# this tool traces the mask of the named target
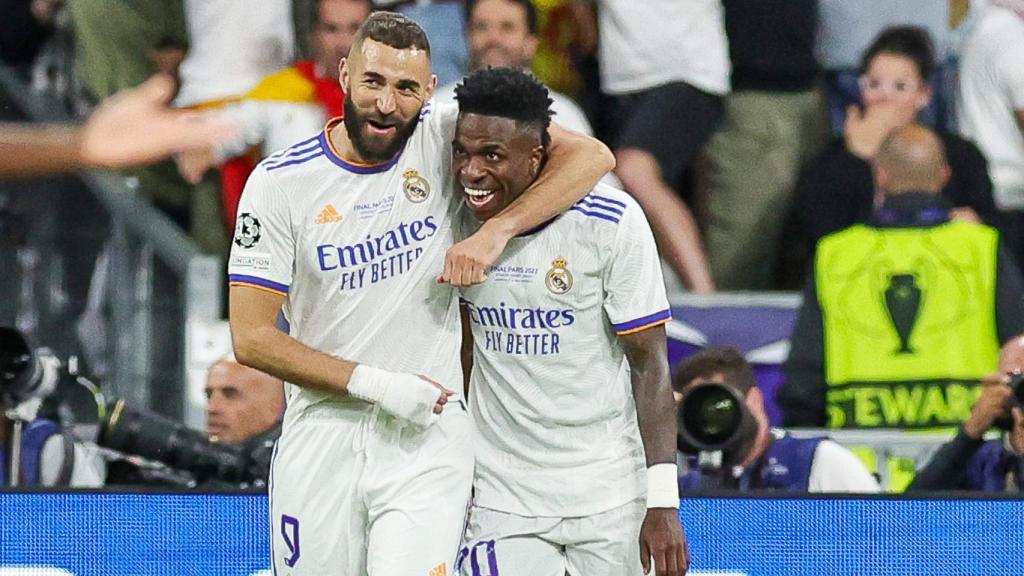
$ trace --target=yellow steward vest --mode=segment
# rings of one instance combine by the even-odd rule
[[[969,417],[971,407],[980,393],[979,380],[997,368],[999,347],[995,318],[996,278],[998,234],[990,227],[966,223],[950,222],[927,228],[876,228],[858,225],[824,238],[816,253],[816,285],[823,319],[828,425],[835,428],[889,428],[932,429],[958,425]]]

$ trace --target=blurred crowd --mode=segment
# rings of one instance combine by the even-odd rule
[[[421,23],[429,35],[438,87],[435,97],[449,99],[464,74],[485,66],[529,68],[551,88],[557,124],[598,137],[616,152],[617,168],[607,180],[632,194],[646,211],[664,262],[686,290],[696,293],[736,290],[805,290],[780,399],[789,426],[960,430],[931,471],[919,475],[916,486],[992,489],[1016,466],[1024,439],[1023,394],[1008,375],[1024,368],[1024,288],[1019,263],[1024,256],[1024,0],[553,0],[266,0],[256,3],[239,0],[23,0],[4,3],[0,21],[0,57],[80,111],[161,71],[179,79],[175,105],[229,118],[242,128],[229,142],[131,172],[143,194],[210,253],[226,255],[246,175],[262,157],[319,132],[327,120],[345,111],[337,71],[360,24],[374,8],[402,11]],[[805,449],[850,467],[848,456],[829,444],[779,443],[764,423],[744,458],[791,457]],[[805,457],[803,465],[817,484],[877,490],[859,471],[828,478]],[[677,388],[743,371],[728,354],[693,372]],[[984,444],[986,430],[1011,430],[1006,443]],[[750,382],[734,385],[744,398],[757,388]]]
[[[5,3],[0,58],[31,73],[36,85],[62,91],[79,111],[160,71],[180,79],[175,106],[220,113],[245,127],[230,143],[136,172],[142,192],[211,253],[225,254],[237,202],[249,170],[261,158],[322,129],[327,118],[342,114],[343,95],[336,81],[338,61],[346,55],[355,29],[372,9],[399,10],[418,20],[429,34],[439,98],[451,98],[455,84],[470,70],[488,65],[530,68],[552,88],[558,122],[577,131],[595,134],[615,150],[619,166],[609,180],[637,197],[649,216],[665,262],[689,291],[797,289],[804,283],[816,242],[828,234],[869,219],[873,208],[870,163],[883,139],[894,129],[918,120],[939,131],[953,171],[942,193],[957,219],[983,222],[998,227],[1010,252],[1020,260],[1024,201],[1024,145],[1021,131],[1020,26],[1021,3],[1014,0],[952,0],[947,2],[839,2],[835,0],[704,0],[633,2],[622,0],[461,1],[269,0],[256,9],[241,0],[106,3],[98,1],[25,0]]]

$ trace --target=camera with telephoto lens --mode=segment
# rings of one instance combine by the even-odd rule
[[[183,424],[144,410],[128,406],[124,400],[114,400],[107,404],[97,386],[87,379],[67,372],[59,358],[46,348],[32,348],[19,330],[0,326],[0,399],[10,414],[26,422],[35,419],[44,400],[47,404],[64,406],[66,402],[81,395],[82,385],[90,388],[87,403],[91,405],[92,418],[99,419],[99,433],[95,443],[120,454],[108,454],[108,469],[119,461],[144,459],[152,462],[140,463],[147,472],[132,476],[144,483],[149,479],[165,483],[189,485],[214,483],[245,486],[264,484],[268,476],[273,444],[279,432],[276,427],[242,444],[235,445],[211,442],[204,432],[188,428]],[[32,406],[31,410],[23,412],[13,410],[21,406]]]
[[[122,399],[111,402],[107,411],[108,416],[101,422],[98,444],[125,454],[136,455],[146,459],[162,462],[172,469],[186,471],[193,475],[199,484],[222,483],[233,485],[264,485],[269,472],[270,457],[278,430],[273,429],[242,444],[228,444],[209,441],[205,433],[187,427],[183,424],[145,410],[131,407]]]
[[[715,382],[701,382],[689,387],[685,390],[677,408],[678,436],[678,447],[681,452],[700,456],[701,468],[721,469],[739,463],[757,434],[756,423],[746,407],[743,396],[731,387]]]
[[[56,388],[61,376],[61,361],[47,348],[32,349],[25,338],[18,330],[8,327],[0,327],[0,401],[12,408],[31,399],[43,399],[49,396]]]

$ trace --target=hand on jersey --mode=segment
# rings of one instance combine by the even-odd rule
[[[509,237],[490,230],[485,225],[474,234],[450,247],[446,255],[444,271],[437,279],[438,283],[449,283],[456,287],[469,286],[486,281],[487,277],[486,272],[503,251],[508,241]]]
[[[640,544],[641,560],[644,574],[650,574],[653,560],[653,567],[657,576],[682,576],[687,572],[690,560],[688,546],[679,521],[678,510],[673,508],[649,508],[640,531]]]
[[[428,426],[436,421],[454,392],[423,376],[391,372],[360,364],[356,366],[348,382],[347,391],[351,396],[376,404],[390,414],[421,427]]]

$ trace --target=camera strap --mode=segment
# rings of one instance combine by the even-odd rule
[[[60,434],[62,438],[63,450],[63,456],[56,482],[60,486],[69,486],[70,484],[74,468],[75,453],[74,446],[74,440],[70,434],[65,430],[61,429]]]

